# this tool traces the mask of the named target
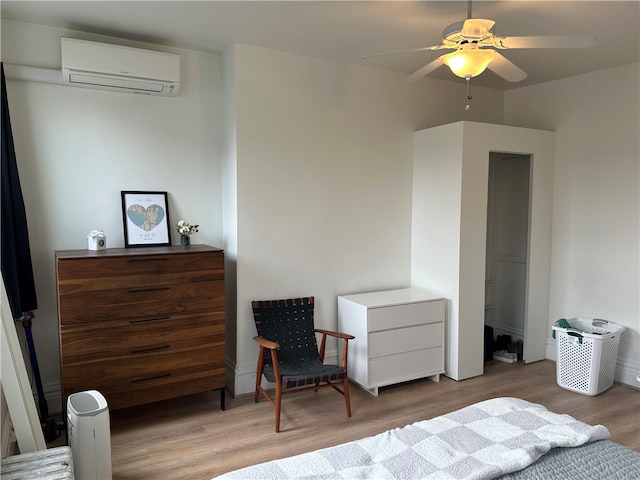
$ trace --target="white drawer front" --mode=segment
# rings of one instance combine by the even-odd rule
[[[443,300],[415,303],[370,309],[369,314],[369,332],[377,331],[428,323],[443,322]]]
[[[370,360],[370,377],[369,386],[372,387],[394,384],[400,382],[424,377],[430,375],[443,372],[443,349],[442,351],[442,347],[408,352],[395,355],[374,358]]]
[[[369,354],[370,358],[395,354],[409,351],[442,346],[443,340],[443,323],[429,324],[376,332],[369,334]]]

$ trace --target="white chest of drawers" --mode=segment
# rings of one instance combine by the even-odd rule
[[[392,290],[342,296],[338,297],[338,330],[355,336],[355,340],[350,341],[348,354],[349,378],[374,395],[378,395],[378,387],[426,377],[439,382],[439,375],[444,373],[444,299],[436,295],[413,289]]]

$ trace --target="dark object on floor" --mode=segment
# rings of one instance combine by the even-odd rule
[[[493,327],[486,325],[484,327],[484,363],[493,359],[494,345],[494,338],[493,336],[494,332]]]
[[[494,351],[508,350],[509,346],[511,342],[511,336],[509,335],[498,335],[496,339],[494,347]]]
[[[517,355],[517,361],[522,363],[523,359],[523,341],[521,340],[517,340],[517,341],[513,343],[515,344],[515,348],[514,350]]]

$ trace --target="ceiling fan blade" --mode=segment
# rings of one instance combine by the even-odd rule
[[[410,53],[423,51],[427,51],[455,48],[450,46],[444,45],[440,44],[442,45],[438,45],[426,47],[422,47],[411,49],[400,50],[384,52],[380,53],[365,55],[361,57],[364,60],[368,58],[387,55],[405,53]]]
[[[584,36],[576,36],[563,35],[559,36],[533,36],[511,37],[496,37],[492,43],[496,48],[509,49],[540,48],[587,48],[595,46],[597,43],[596,37]]]
[[[495,59],[486,67],[509,82],[518,82],[523,80],[527,77],[527,73],[522,70],[498,52],[495,52]]]
[[[460,34],[465,38],[475,40],[480,40],[486,37],[488,33],[495,24],[494,20],[484,19],[478,19],[470,18],[464,21]]]
[[[417,80],[427,75],[437,68],[444,64],[443,58],[444,60],[445,55],[444,54],[421,68],[412,74],[407,78],[407,82],[412,82]]]

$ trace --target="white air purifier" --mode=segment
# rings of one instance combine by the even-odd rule
[[[112,476],[110,436],[110,421],[108,408],[106,400],[102,394],[94,389],[69,395],[67,403],[67,436],[72,452],[74,466],[75,478],[79,480],[111,480]]]

